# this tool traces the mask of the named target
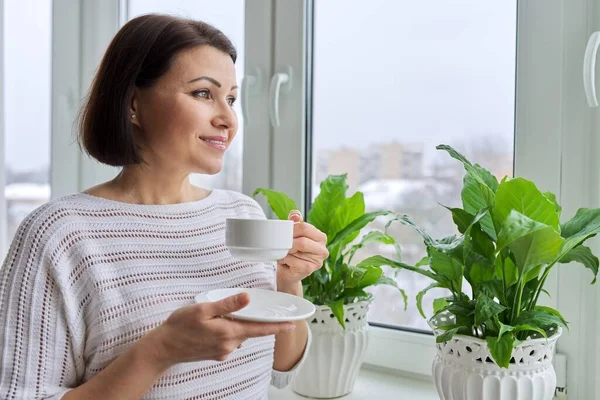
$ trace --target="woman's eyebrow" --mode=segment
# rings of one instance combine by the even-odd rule
[[[206,80],[210,82],[219,88],[221,88],[222,84],[213,78],[206,76],[200,76],[189,81],[188,83],[192,83],[201,80]],[[239,86],[236,85],[232,86],[231,90],[237,89],[238,87]]]
[[[216,86],[220,88],[222,86],[218,81],[213,78],[206,76],[200,76],[189,81],[188,83],[192,83],[201,80],[206,80],[212,83]]]

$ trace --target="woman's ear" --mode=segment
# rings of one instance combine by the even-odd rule
[[[129,118],[132,124],[138,127],[139,128],[141,128],[140,117],[138,113],[138,104],[139,92],[137,88],[134,88],[133,94],[131,99],[129,111]]]

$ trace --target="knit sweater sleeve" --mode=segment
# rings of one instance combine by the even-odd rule
[[[43,210],[26,218],[19,228],[0,271],[0,399],[60,399],[69,389],[77,385],[77,376],[83,373],[83,360],[77,361],[75,354],[80,354],[74,348],[73,334],[68,325],[68,319],[63,302],[59,285],[52,271],[51,255],[47,245],[50,222],[45,219]]]

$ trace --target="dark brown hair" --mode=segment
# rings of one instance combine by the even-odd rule
[[[112,166],[123,166],[143,162],[134,141],[133,128],[129,113],[134,87],[142,88],[152,86],[156,80],[168,71],[177,53],[184,50],[203,45],[209,45],[229,55],[235,64],[237,56],[235,48],[231,42],[221,31],[206,23],[167,15],[149,14],[132,19],[123,26],[112,40],[101,62],[79,116],[79,144],[88,154],[100,162]]]

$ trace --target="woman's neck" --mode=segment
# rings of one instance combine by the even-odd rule
[[[112,180],[84,191],[88,194],[128,203],[141,204],[173,204],[190,202],[200,200],[209,195],[210,191],[196,187],[190,183],[189,174],[181,173],[177,174],[166,171],[156,171],[140,165],[127,166]]]

